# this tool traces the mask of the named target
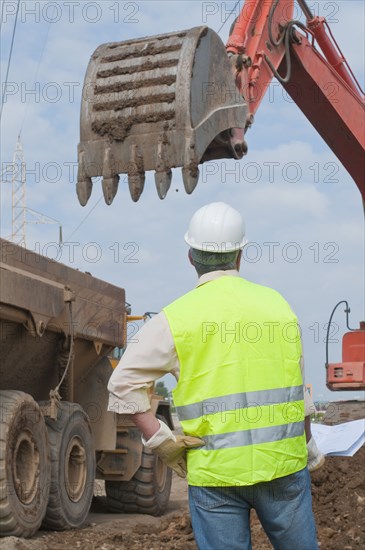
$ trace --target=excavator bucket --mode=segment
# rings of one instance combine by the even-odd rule
[[[78,148],[78,171],[77,192],[80,203],[85,206],[92,192],[92,177],[101,176],[105,202],[111,205],[118,188],[119,174],[127,174],[132,200],[137,201],[143,191],[146,171],[154,169],[156,186],[159,198],[164,198],[171,184],[172,168],[182,167],[182,178],[186,192],[191,193],[197,184],[199,176],[198,164],[208,160],[223,158],[241,158],[248,150],[243,137],[248,110],[246,103],[236,88],[234,73],[223,43],[217,34],[205,25],[188,30],[129,41],[104,44],[97,48],[90,61],[85,78],[81,111],[80,142]]]

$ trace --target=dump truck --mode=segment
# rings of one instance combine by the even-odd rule
[[[152,453],[143,449],[140,433],[128,416],[107,411],[108,396],[107,385],[112,369],[108,356],[114,348],[124,348],[126,344],[126,324],[130,310],[125,300],[125,290],[70,267],[49,259],[14,243],[0,239],[0,328],[1,334],[0,413],[0,535],[30,537],[40,528],[59,530],[80,527],[86,519],[93,497],[95,479],[104,479],[108,505],[112,511],[136,512],[161,515],[167,507],[171,485],[171,471]],[[151,409],[173,429],[168,402],[151,393]]]

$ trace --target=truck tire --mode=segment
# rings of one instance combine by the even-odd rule
[[[86,520],[91,504],[93,495],[95,474],[95,452],[89,420],[85,412],[79,404],[63,402],[59,405],[58,420],[46,419],[51,452],[51,486],[47,509],[42,525],[44,529],[61,530],[80,527]]]
[[[168,504],[171,489],[172,475],[172,470],[165,465],[160,459],[149,450],[144,448],[142,454],[142,459],[141,466],[130,481],[105,481],[105,487],[107,498],[107,504],[110,511],[114,512],[135,513],[148,514],[154,516],[160,516],[165,512]]]
[[[0,391],[1,410],[0,415],[0,530],[1,536],[31,537],[39,528],[45,514],[50,488],[50,455],[47,432],[43,416],[38,405],[30,395],[20,391]]]

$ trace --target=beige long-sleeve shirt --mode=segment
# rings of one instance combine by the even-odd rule
[[[123,414],[133,414],[148,411],[150,407],[148,391],[153,385],[155,381],[170,372],[178,381],[180,369],[179,361],[176,351],[172,334],[165,313],[161,312],[145,324],[136,335],[133,342],[130,342],[122,358],[113,373],[108,383],[109,397],[108,410]],[[197,286],[204,284],[223,276],[239,276],[238,271],[234,270],[216,271],[205,274],[199,278]],[[305,412],[306,416],[315,411],[314,403],[305,390]],[[304,370],[303,361],[301,360],[302,377],[304,382]]]

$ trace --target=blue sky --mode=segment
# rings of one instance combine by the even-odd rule
[[[174,171],[172,186],[166,199],[161,202],[156,193],[152,173],[147,174],[145,190],[138,204],[132,203],[124,177],[114,203],[109,207],[103,202],[100,182],[96,182],[89,204],[83,209],[76,199],[75,185],[81,89],[89,58],[100,44],[183,29],[205,24],[218,31],[227,18],[219,34],[224,42],[237,9],[229,16],[235,2],[164,1],[128,2],[105,1],[51,2],[44,0],[21,2],[1,126],[1,161],[3,169],[11,160],[20,129],[27,169],[27,206],[61,222],[65,246],[57,252],[58,227],[53,225],[27,225],[27,246],[124,288],[135,314],[157,310],[194,286],[196,277],[186,258],[187,250],[183,236],[192,213],[206,202],[222,200],[235,206],[244,216],[250,245],[245,251],[241,274],[251,280],[275,288],[285,296],[298,316],[302,329],[307,381],[313,384],[315,398],[345,398],[360,394],[332,394],[325,389],[324,352],[325,325],[334,306],[340,299],[347,299],[351,307],[350,325],[355,327],[364,316],[364,250],[362,205],[357,187],[310,124],[277,83],[273,83],[256,116],[255,122],[247,136],[249,152],[242,162],[224,161],[202,166],[200,183],[191,196],[185,194],[179,169]],[[315,12],[327,17],[334,34],[357,77],[364,78],[364,2],[346,0],[334,2],[308,2]],[[6,0],[3,6],[1,50],[1,75],[4,80],[17,1]],[[11,187],[9,183],[1,183],[2,237],[11,234]],[[340,339],[344,330],[344,316],[340,309],[335,320],[339,326],[333,339]],[[340,361],[340,345],[337,341],[330,347],[330,360]]]

